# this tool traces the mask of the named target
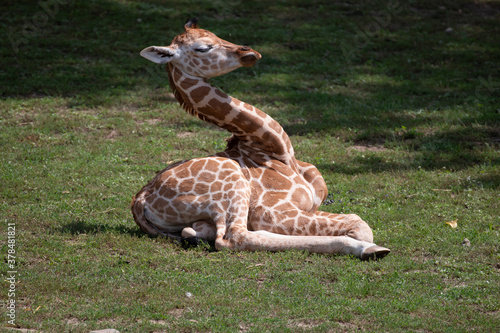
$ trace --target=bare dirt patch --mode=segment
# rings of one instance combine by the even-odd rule
[[[320,321],[314,320],[302,320],[304,321],[292,322],[287,325],[287,326],[291,328],[295,328],[308,329],[314,328],[320,325],[321,323]]]
[[[151,119],[139,120],[135,120],[137,125],[142,125],[146,123],[146,124],[153,125],[157,124],[162,122],[164,120],[161,118],[149,118]]]
[[[349,331],[358,330],[359,328],[358,326],[352,323],[346,322],[338,322],[339,326],[345,331]]]
[[[151,119],[147,119],[144,121],[150,125],[153,125],[161,122],[163,120],[160,118],[153,118]]]
[[[181,132],[176,135],[179,138],[184,138],[193,137],[195,133],[191,132],[183,131],[185,132]]]
[[[378,152],[387,150],[387,149],[381,146],[373,146],[357,145],[353,145],[355,146],[348,147],[347,150],[350,151],[352,150],[364,152],[365,151],[369,151]]]
[[[83,325],[81,326],[86,326],[87,324],[83,321],[78,318],[74,317],[71,317],[67,319],[66,322],[68,325],[78,326]]]
[[[169,310],[168,313],[169,314],[173,316],[173,317],[177,319],[181,317],[185,311],[184,309],[180,308],[174,308],[176,309]]]
[[[114,130],[113,130],[106,136],[106,140],[107,139],[111,141],[115,141],[117,137],[121,136],[121,135],[118,131]]]

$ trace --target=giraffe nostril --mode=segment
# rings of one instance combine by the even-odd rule
[[[249,47],[245,46],[241,46],[240,49],[242,51],[250,51],[251,49]]]

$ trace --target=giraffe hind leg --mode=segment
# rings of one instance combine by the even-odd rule
[[[198,221],[193,223],[192,227],[187,227],[182,230],[181,235],[184,238],[195,238],[211,242],[215,241],[216,237],[216,230],[215,226],[211,223],[206,221]]]

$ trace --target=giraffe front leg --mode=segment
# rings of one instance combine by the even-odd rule
[[[369,225],[356,214],[336,214],[320,211],[313,213],[319,224],[318,229],[318,233],[328,235],[332,232],[336,232],[340,235],[345,235],[360,240],[369,242],[373,242],[373,233]]]
[[[278,234],[300,236],[348,236],[355,239],[372,243],[373,241],[373,233],[368,224],[355,214],[335,214],[319,211],[313,212],[303,211],[290,204],[281,204],[279,210],[274,210],[263,207],[259,207],[255,208],[250,218],[249,224],[251,230],[263,230]]]
[[[378,246],[374,243],[356,239],[345,235],[341,236],[294,236],[272,233],[264,230],[254,231],[249,231],[247,228],[245,212],[247,208],[239,206],[234,210],[242,213],[229,219],[229,224],[222,216],[217,224],[217,233],[215,245],[218,250],[225,248],[246,251],[284,251],[292,249],[305,250],[314,253],[324,253],[353,255],[363,260],[382,258],[390,252],[390,250]]]
[[[329,248],[334,251],[328,253],[339,253],[352,254],[357,256],[364,260],[371,259],[381,258],[387,255],[391,250],[377,245],[373,243],[373,234],[371,228],[358,216],[354,214],[335,214],[324,212],[308,212],[299,210],[290,204],[282,211],[272,211],[261,207],[254,209],[254,214],[252,214],[249,224],[252,230],[255,230],[255,234],[285,240],[289,236],[296,237],[295,240],[299,240],[305,244],[300,246],[313,246],[312,249],[318,249],[322,252]],[[332,242],[330,248],[326,239],[328,239]],[[310,243],[323,244],[321,245],[309,245]],[[327,237],[319,240],[318,237]],[[342,248],[342,244],[345,244],[345,248]]]
[[[388,254],[390,250],[378,246],[371,242],[355,239],[346,235],[340,236],[293,236],[274,233],[262,230],[254,231],[249,231],[245,222],[245,216],[240,216],[226,227],[221,223],[217,224],[217,233],[216,248],[219,249],[223,247],[233,249],[245,251],[284,251],[292,249],[305,250],[314,253],[324,253],[353,255],[363,260],[381,258]]]
[[[363,260],[376,259],[385,257],[391,250],[383,248],[369,242],[357,240],[347,236],[291,236],[271,233],[266,231],[250,231],[241,229],[233,233],[231,238],[228,239],[229,247],[235,249],[247,251],[284,251],[292,249],[302,250],[306,250],[312,253],[342,254],[355,256]]]

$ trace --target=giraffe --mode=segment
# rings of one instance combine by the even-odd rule
[[[141,51],[141,56],[153,62],[166,65],[170,86],[176,98],[185,111],[232,133],[225,150],[210,156],[177,162],[162,170],[134,196],[131,206],[134,219],[142,231],[154,235],[162,235],[177,238],[192,238],[213,241],[217,250],[224,248],[247,251],[280,251],[296,249],[317,253],[333,253],[353,255],[364,260],[382,258],[391,251],[373,243],[373,233],[368,224],[355,214],[334,214],[317,210],[327,195],[326,184],[317,168],[310,164],[297,160],[290,139],[279,123],[262,111],[226,94],[209,83],[210,78],[224,74],[243,66],[251,67],[261,58],[260,54],[249,47],[233,44],[198,26],[197,19],[189,19],[184,27],[184,32],[174,38],[169,46],[150,46]]]

